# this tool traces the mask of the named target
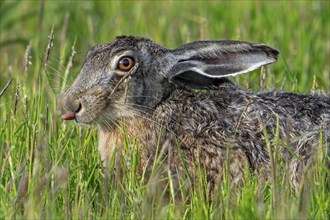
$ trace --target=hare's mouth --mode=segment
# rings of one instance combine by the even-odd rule
[[[86,101],[82,99],[78,105],[76,105],[76,109],[72,108],[67,110],[69,110],[69,111],[61,116],[62,121],[63,120],[72,120],[79,126],[99,125],[100,126],[104,128],[111,128],[116,122],[116,114],[114,109],[113,106],[108,103],[100,106],[100,105],[97,106],[93,105],[94,103],[91,104],[91,101],[87,102]],[[71,110],[74,109],[74,111]]]
[[[77,117],[75,113],[67,113],[61,116],[62,121],[63,120],[74,120],[75,123],[79,126],[87,126],[92,124],[92,122],[85,122],[81,121],[79,117]]]
[[[76,114],[80,112],[82,108],[82,106],[80,102],[79,105],[76,111],[74,112],[69,112],[61,116],[61,119],[64,120],[75,120],[76,122]]]
[[[95,106],[90,105],[83,100],[83,101],[80,101],[78,105],[76,107],[75,111],[70,111],[67,113],[62,115],[61,118],[63,120],[74,120],[74,121],[77,125],[82,126],[90,125],[95,123],[97,119],[97,117],[98,113],[99,115],[100,109],[93,107]]]
[[[75,113],[68,112],[70,113],[67,113],[61,116],[61,119],[64,120],[76,120],[76,116]]]

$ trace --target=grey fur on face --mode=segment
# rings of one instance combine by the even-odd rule
[[[123,135],[120,124],[125,124],[129,137],[140,139],[141,159],[139,173],[151,166],[157,153],[157,149],[164,148],[165,166],[175,176],[183,175],[186,167],[191,178],[195,177],[196,161],[200,161],[205,168],[208,181],[212,186],[217,180],[222,179],[225,162],[229,161],[229,172],[232,182],[241,183],[244,177],[244,171],[247,167],[269,179],[270,158],[266,143],[265,133],[273,148],[278,145],[281,157],[289,171],[291,183],[296,190],[299,186],[299,180],[306,165],[313,161],[317,155],[318,147],[323,145],[329,152],[330,132],[330,99],[324,96],[306,95],[276,91],[260,93],[250,93],[233,84],[226,77],[246,73],[265,65],[277,62],[278,51],[265,45],[236,41],[207,41],[193,42],[172,50],[156,44],[149,39],[127,36],[123,36],[110,43],[98,45],[90,50],[81,71],[63,98],[64,107],[69,113],[62,116],[64,120],[75,119],[78,124],[97,124],[99,128],[99,148],[105,167],[116,148],[120,149],[123,144]],[[200,92],[191,90],[209,90],[209,92]],[[323,137],[323,143],[319,143],[321,133]],[[277,135],[280,139],[279,143],[275,143]]]

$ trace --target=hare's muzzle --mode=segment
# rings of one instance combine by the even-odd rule
[[[75,113],[67,113],[61,116],[62,121],[63,120],[72,120],[76,119]]]
[[[61,119],[64,120],[72,120],[76,119],[76,115],[82,110],[82,104],[79,102],[77,103],[69,99],[67,99],[65,103],[66,104],[66,108],[69,112],[61,116]]]

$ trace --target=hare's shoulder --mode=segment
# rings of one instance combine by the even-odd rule
[[[244,98],[244,94],[237,93],[236,96],[227,95],[229,91],[219,90],[210,92],[196,91],[176,90],[161,104],[157,107],[153,113],[153,119],[175,133],[180,134],[188,134],[195,137],[209,133],[209,132],[223,130],[229,132],[233,131],[235,126],[234,122],[239,118],[238,114],[242,112],[247,103],[248,99]]]

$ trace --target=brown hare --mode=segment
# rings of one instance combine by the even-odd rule
[[[229,177],[234,184],[242,182],[246,168],[261,175],[265,178],[270,177],[270,150],[277,146],[282,160],[287,167],[291,184],[296,190],[304,167],[312,161],[321,145],[329,152],[330,132],[330,98],[324,96],[308,95],[271,91],[259,93],[252,93],[242,89],[227,79],[227,77],[249,72],[262,66],[276,62],[279,51],[265,45],[236,41],[202,41],[189,43],[174,49],[169,49],[155,43],[148,39],[122,35],[112,42],[96,46],[89,51],[81,71],[71,86],[63,96],[63,104],[68,113],[61,116],[63,120],[74,120],[78,124],[97,124],[99,129],[99,149],[105,167],[116,149],[120,149],[123,144],[122,124],[126,129],[126,135],[133,139],[138,138],[141,156],[139,171],[148,170],[152,165],[158,152],[162,150],[163,164],[175,179],[187,172],[193,179],[196,175],[196,160],[205,168],[207,180],[212,185],[223,177],[225,163],[227,163]],[[275,144],[277,136],[282,140]],[[208,92],[195,90],[209,90]],[[269,144],[267,147],[266,135]]]

